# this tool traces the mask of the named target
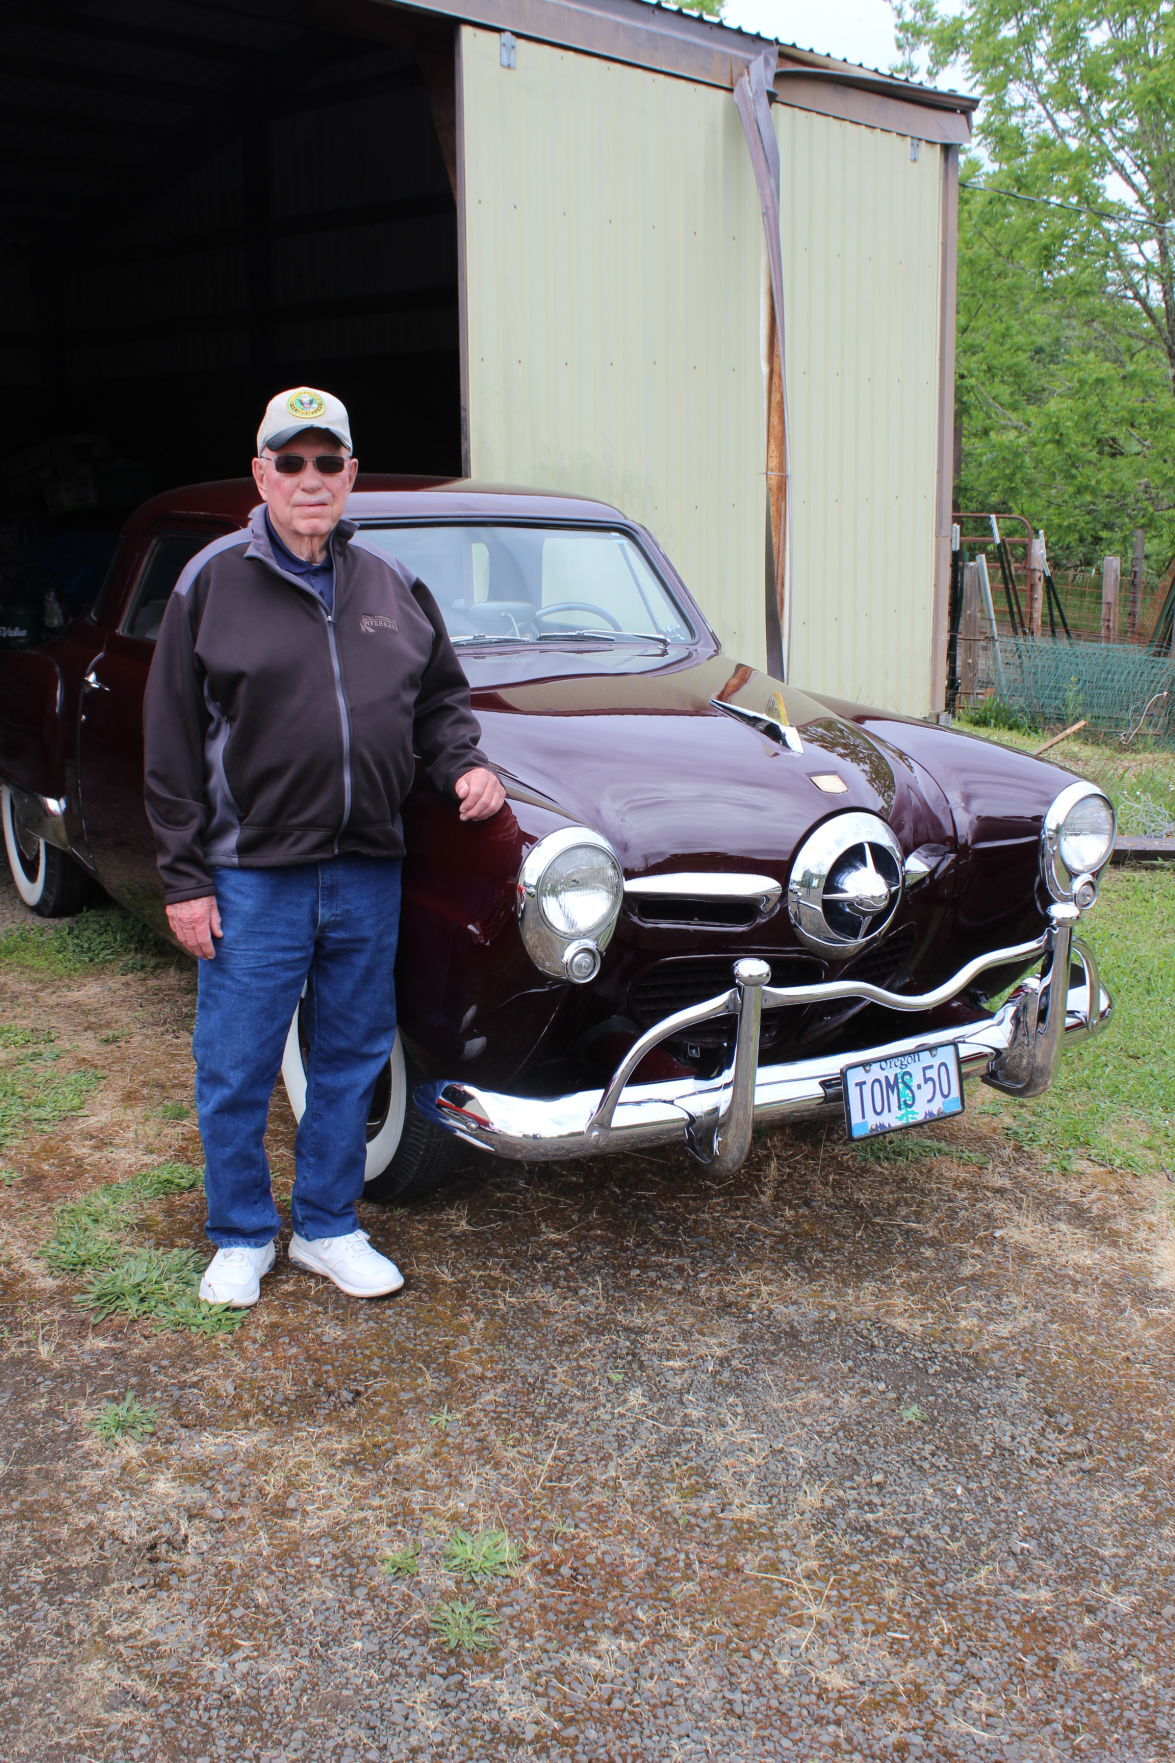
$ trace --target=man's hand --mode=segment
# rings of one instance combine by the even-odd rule
[[[505,793],[499,778],[487,768],[477,767],[462,775],[455,784],[455,791],[460,803],[459,815],[463,821],[477,821],[489,818],[500,809],[505,799]]]
[[[223,935],[216,896],[206,896],[168,905],[165,910],[172,933],[186,953],[199,958],[210,959],[216,954],[213,939]]]

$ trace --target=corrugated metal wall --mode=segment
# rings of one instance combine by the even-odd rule
[[[787,374],[793,500],[790,676],[811,687],[918,715],[931,710],[936,469],[938,434],[942,149],[925,141],[913,161],[908,138],[775,105],[773,112],[782,159],[781,222],[786,300]]]
[[[468,328],[467,358],[470,464],[474,475],[600,496],[649,525],[674,560],[732,652],[757,663],[764,657],[764,392],[761,356],[762,234],[751,168],[731,94],[520,39],[515,69],[501,67],[499,35],[466,27],[461,36]]]

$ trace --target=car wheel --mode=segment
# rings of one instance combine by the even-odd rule
[[[368,1114],[365,1199],[385,1203],[426,1197],[444,1185],[465,1149],[459,1140],[423,1117],[412,1103],[411,1092],[420,1078],[407,1058],[398,1034],[388,1061],[375,1086]],[[299,1121],[305,1109],[306,1086],[305,1049],[301,1004],[287,1036],[282,1068],[283,1079],[293,1113]]]
[[[81,910],[89,892],[89,880],[67,854],[22,827],[16,814],[14,797],[10,789],[5,786],[0,794],[0,807],[6,856],[16,890],[23,903],[38,915],[45,917],[69,916]]]

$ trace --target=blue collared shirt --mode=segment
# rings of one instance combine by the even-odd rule
[[[309,562],[293,553],[279,538],[266,509],[265,520],[276,558],[283,571],[298,577],[322,600],[328,613],[333,613],[334,593],[334,566],[329,544],[325,561],[317,564]]]

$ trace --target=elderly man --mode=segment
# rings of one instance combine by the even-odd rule
[[[290,1259],[355,1296],[372,1297],[398,1290],[403,1276],[359,1228],[355,1206],[364,1186],[366,1108],[396,1035],[393,978],[403,846],[399,808],[414,778],[414,751],[465,822],[486,819],[503,804],[502,784],[482,762],[465,680],[428,589],[386,555],[368,547],[341,516],[357,473],[347,411],[331,394],[301,386],[273,397],[259,429],[253,472],[262,502],[247,530],[212,542],[183,571],[162,621],[145,704],[146,798],[172,932],[200,964],[194,1054],[197,1108],[204,1147],[209,1237],[218,1247],[199,1288],[203,1300],[242,1307],[256,1303],[280,1226],[263,1145],[267,1110],[289,1025],[305,986],[308,1035],[306,1108],[297,1133]]]

